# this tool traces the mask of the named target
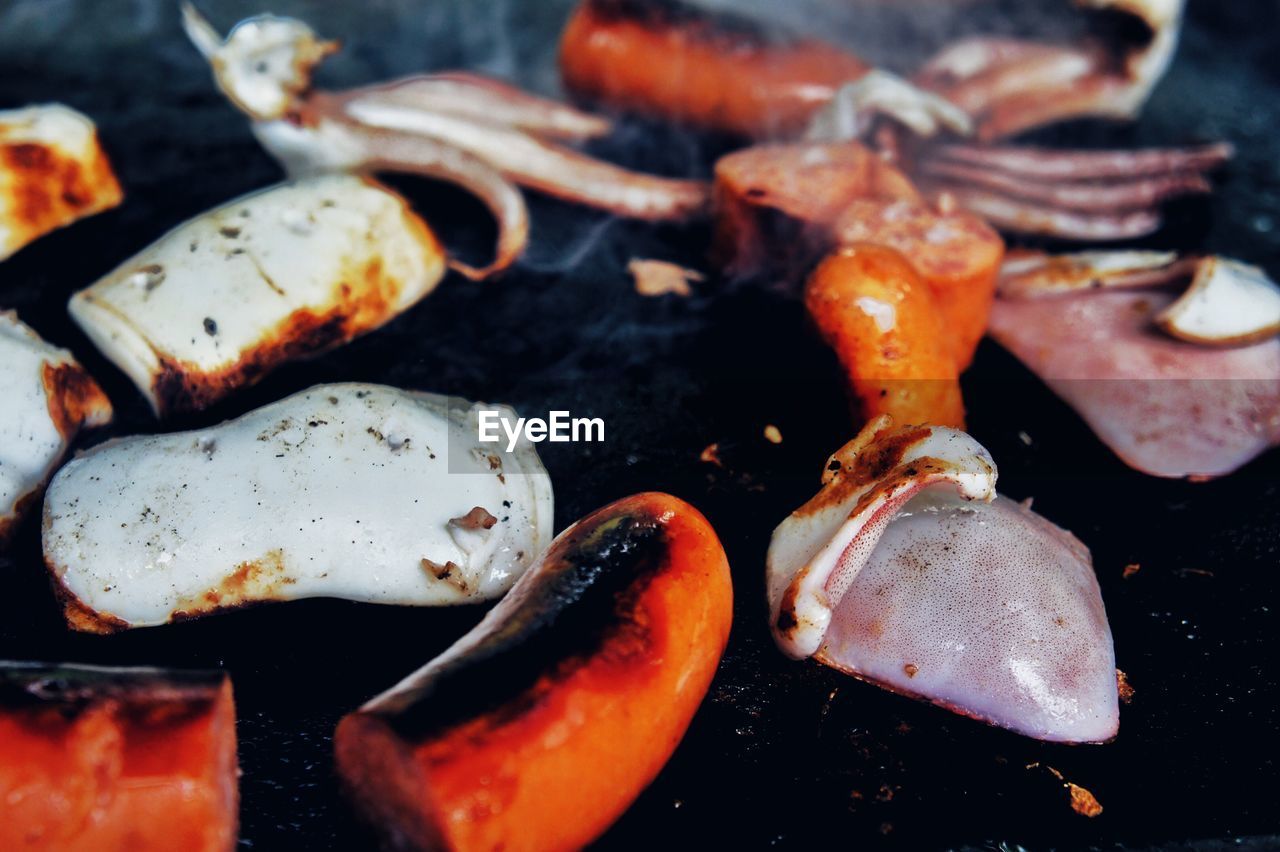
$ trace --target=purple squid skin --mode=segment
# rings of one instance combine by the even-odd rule
[[[862,558],[868,559],[837,604],[817,658],[823,663],[886,688],[1037,739],[1071,743],[1101,743],[1115,738],[1119,724],[1118,694],[1112,636],[1087,548],[1070,534],[1012,500],[999,496],[991,503],[965,501],[944,485],[921,490],[892,520],[868,557],[864,543],[852,542],[831,577],[830,588]]]

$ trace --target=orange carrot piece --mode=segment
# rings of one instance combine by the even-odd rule
[[[732,590],[727,560],[713,529],[696,509],[668,494],[644,493],[620,500],[584,518],[560,535],[490,614],[471,632],[421,670],[341,721],[335,739],[337,768],[356,806],[395,848],[513,851],[580,848],[604,832],[657,774],[676,747],[707,690],[727,640],[732,614]]]
[[[822,337],[834,349],[849,378],[851,391],[865,419],[888,413],[900,424],[930,424],[964,428],[964,413],[952,343],[934,295],[904,256],[888,247],[866,244],[843,248],[823,260],[811,274],[805,290],[805,304]]]
[[[4,663],[0,664],[0,849],[75,852],[234,849],[237,840],[238,796],[234,706],[230,681],[223,674]]]
[[[945,331],[952,343],[951,351],[959,372],[967,368],[986,329],[1004,253],[1004,243],[1000,236],[981,219],[962,211],[942,213],[922,203],[858,200],[847,206],[832,226],[833,241],[839,245],[872,243],[895,249],[905,256],[929,288],[941,312]]]
[[[814,40],[784,40],[764,33],[747,22],[722,15],[710,15],[679,4],[638,0],[583,0],[569,20],[560,44],[560,65],[566,88],[580,97],[698,127],[757,138],[793,137],[842,84],[861,78],[870,69],[866,63],[832,45]]]

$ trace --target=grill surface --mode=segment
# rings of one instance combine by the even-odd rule
[[[209,424],[321,381],[366,380],[510,403],[528,415],[560,407],[607,422],[604,445],[541,445],[557,491],[557,529],[611,499],[645,488],[669,490],[705,510],[729,550],[738,596],[734,635],[710,695],[670,765],[600,845],[621,849],[701,842],[794,848],[822,838],[844,846],[1270,848],[1280,843],[1274,732],[1280,724],[1277,548],[1280,544],[1280,454],[1271,454],[1228,480],[1198,485],[1149,479],[1116,462],[1075,416],[1009,356],[986,342],[965,381],[972,431],[1001,465],[1001,489],[1078,534],[1092,548],[1122,667],[1137,690],[1116,742],[1104,747],[1047,746],[882,692],[811,663],[789,662],[774,650],[765,624],[761,565],[772,525],[816,490],[822,462],[853,433],[835,360],[806,330],[801,306],[757,289],[716,292],[709,284],[693,299],[646,299],[634,294],[624,266],[633,255],[700,265],[707,230],[644,226],[534,197],[532,252],[501,281],[477,285],[452,277],[420,306],[381,331],[315,361],[286,368],[211,412],[164,428]],[[127,191],[124,207],[49,236],[0,266],[0,306],[12,307],[49,339],[74,349],[118,404],[117,435],[157,429],[140,397],[71,325],[64,308],[67,297],[185,218],[279,177],[179,31],[175,4],[166,1],[10,0],[0,4],[0,106],[61,99],[95,117]],[[331,767],[330,734],[339,716],[430,658],[478,620],[483,611],[390,609],[328,601],[278,605],[104,639],[64,631],[41,567],[37,524],[28,524],[11,554],[0,558],[0,658],[226,668],[233,674],[240,716],[244,848],[360,849],[371,841],[339,798]],[[1241,150],[1213,199],[1173,207],[1168,228],[1147,244],[1219,250],[1280,271],[1280,105],[1274,37],[1280,14],[1274,5],[1195,1],[1179,60],[1135,128],[1068,128],[1052,140],[1164,145],[1227,137]],[[347,46],[321,73],[328,85],[354,84],[422,70],[465,67],[508,76],[535,90],[555,92],[554,45],[569,2],[302,3],[278,0],[271,9],[303,18]],[[706,173],[717,144],[629,119],[598,152],[632,165],[673,174]],[[488,250],[493,230],[478,204],[454,190],[414,180],[396,181],[452,246],[475,258]],[[1037,762],[1092,790],[1106,810],[1094,820],[1073,814],[1061,784]],[[263,8],[249,0],[205,4],[220,28]],[[719,441],[725,469],[698,462],[700,450]],[[846,9],[834,17],[856,39],[859,21]],[[784,443],[771,445],[760,435],[768,422],[780,427]],[[1142,570],[1125,581],[1121,568],[1136,561]]]

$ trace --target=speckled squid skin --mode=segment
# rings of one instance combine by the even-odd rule
[[[0,549],[6,545],[33,501],[37,499],[50,474],[82,427],[95,427],[107,424],[112,418],[111,402],[70,352],[46,343],[10,311],[0,312],[0,430]]]
[[[0,661],[0,849],[54,849],[60,852],[179,849],[201,852],[228,852],[237,845],[238,791],[234,702],[230,680],[224,673]]]
[[[124,195],[97,137],[96,127],[86,116],[59,104],[47,104],[0,112],[0,260],[5,259],[40,236],[85,217],[119,205]]]
[[[439,396],[371,384],[320,385],[218,426],[198,431],[122,439],[96,448],[67,464],[52,481],[44,509],[44,557],[71,628],[96,632],[157,625],[259,602],[325,597],[404,605],[442,605],[486,600],[504,593],[551,538],[552,508],[551,483],[530,444],[500,456],[477,442],[473,416]]]
[[[368,178],[336,174],[288,183],[241,198],[179,226],[92,286],[73,295],[69,313],[101,351],[120,367],[146,396],[158,415],[203,409],[233,391],[254,382],[283,362],[317,354],[383,325],[427,295],[445,274],[445,255],[437,240],[401,197]]]
[[[1116,735],[1119,722],[1115,658],[1110,630],[1087,548],[1070,534],[1017,503],[995,494],[996,467],[984,449],[965,433],[942,427],[893,428],[881,417],[831,459],[819,494],[775,529],[768,556],[767,581],[773,633],[781,649],[793,658],[812,657],[831,667],[880,686],[1031,737],[1057,742],[1106,742]]]
[[[712,528],[694,508],[667,494],[645,493],[622,499],[589,515],[562,533],[538,562],[479,625],[432,662],[340,722],[335,739],[337,766],[349,794],[392,849],[574,849],[595,840],[630,804],[670,757],[708,688],[728,636],[732,613],[732,589],[725,555]]]

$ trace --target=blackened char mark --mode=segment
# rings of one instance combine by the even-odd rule
[[[113,668],[32,662],[0,661],[0,711],[51,708],[71,717],[98,703],[109,701],[119,704],[122,710],[145,710],[161,705],[170,705],[172,716],[183,704],[190,713],[204,713],[218,697],[225,675],[222,671],[189,670],[170,670],[151,668]]]
[[[432,737],[455,725],[485,715],[497,724],[529,710],[540,701],[544,692],[533,688],[544,674],[558,681],[593,658],[610,640],[621,639],[626,630],[639,635],[631,638],[646,642],[645,629],[633,616],[639,599],[655,575],[669,562],[669,546],[665,528],[656,518],[638,513],[590,517],[556,542],[543,559],[537,583],[516,611],[462,657],[424,675],[421,681],[379,702],[372,710],[405,739],[420,740]]]
[[[702,9],[682,0],[586,0],[593,14],[602,21],[632,22],[647,28],[679,28],[701,41],[718,46],[741,49],[785,46],[796,41],[793,37],[777,28],[766,28],[760,22],[743,15]]]

